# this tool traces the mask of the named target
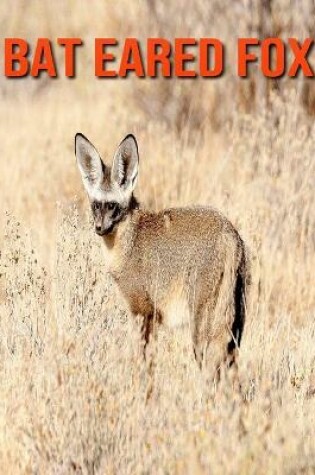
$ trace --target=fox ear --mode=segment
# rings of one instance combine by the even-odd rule
[[[87,192],[90,194],[93,189],[99,185],[102,181],[104,174],[104,166],[100,156],[97,150],[87,138],[81,133],[77,133],[75,137],[75,153],[79,170],[81,174],[82,180]]]
[[[114,156],[112,168],[111,172],[111,176],[112,180],[116,182],[121,187],[125,189],[129,189],[133,190],[136,184],[138,173],[139,158],[138,151],[138,147],[136,139],[132,134],[128,134],[120,144]]]

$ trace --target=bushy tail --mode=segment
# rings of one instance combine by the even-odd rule
[[[232,338],[228,345],[228,353],[232,356],[240,345],[242,335],[245,323],[247,303],[248,301],[248,293],[251,279],[249,258],[246,251],[244,243],[243,242],[241,259],[237,268],[234,291],[234,320],[232,326]]]

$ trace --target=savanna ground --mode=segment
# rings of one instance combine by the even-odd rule
[[[0,4],[1,37],[18,36],[31,40],[38,37],[80,36],[86,41],[80,53],[76,80],[1,80],[0,176],[1,220],[0,461],[1,473],[61,474],[66,473],[185,473],[198,474],[315,473],[315,278],[315,216],[313,207],[315,188],[315,135],[312,84],[300,78],[268,83],[255,71],[247,82],[236,79],[231,58],[223,77],[215,81],[119,80],[103,81],[93,78],[93,38],[98,36],[135,37],[217,36],[226,42],[232,59],[236,36],[310,36],[314,30],[314,4],[310,1],[233,1],[133,2],[25,1],[17,0]],[[147,390],[151,383],[141,351],[139,322],[132,321],[107,274],[99,239],[93,233],[87,213],[87,205],[75,164],[73,138],[77,130],[87,134],[109,161],[118,142],[128,132],[136,133],[140,148],[140,180],[137,197],[151,209],[196,203],[213,205],[223,211],[236,225],[251,249],[253,264],[253,286],[239,362],[241,390],[233,390],[225,377],[217,387],[199,372],[192,353],[188,329],[160,332],[158,342],[152,349],[156,366],[153,394],[146,402]]]

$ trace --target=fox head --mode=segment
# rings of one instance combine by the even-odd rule
[[[120,144],[114,156],[112,166],[105,165],[96,149],[88,139],[79,132],[75,137],[75,152],[78,166],[82,179],[83,183],[88,195],[94,219],[96,233],[102,236],[114,233],[118,225],[137,204],[133,194],[137,179],[139,159],[137,141],[133,135],[127,135]]]

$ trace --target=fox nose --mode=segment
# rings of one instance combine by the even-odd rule
[[[102,232],[102,226],[100,225],[96,225],[95,228],[95,230],[97,234],[101,234]]]

